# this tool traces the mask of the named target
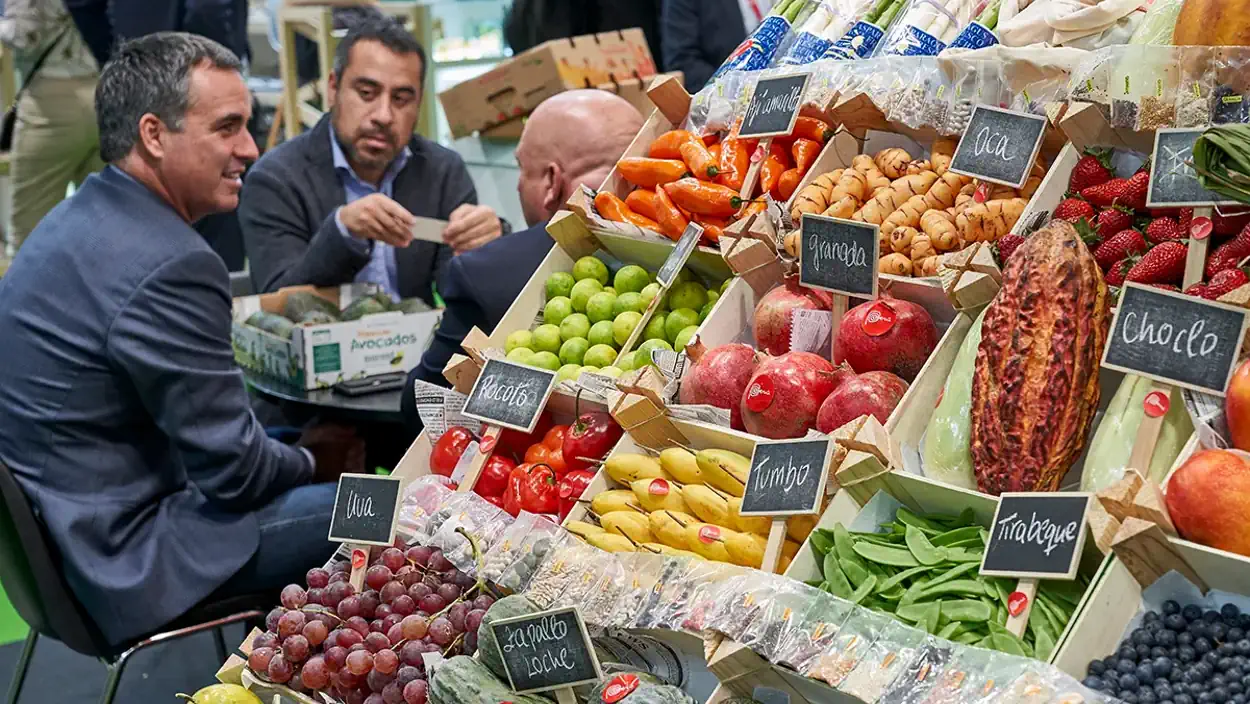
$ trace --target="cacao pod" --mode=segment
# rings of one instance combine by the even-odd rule
[[[1025,240],[1008,262],[1002,277],[1002,288],[985,313],[973,379],[971,421],[971,454],[979,490],[996,496],[1003,492],[1054,491],[1083,450],[1099,401],[1099,369],[1110,320],[1110,298],[1099,266],[1070,223],[1057,220]]]

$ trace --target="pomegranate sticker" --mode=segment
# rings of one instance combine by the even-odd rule
[[[1159,391],[1151,391],[1145,398],[1143,403],[1145,412],[1149,417],[1156,418],[1160,417],[1168,412],[1170,405],[1170,399],[1169,394]]]
[[[1018,616],[1024,611],[1028,604],[1029,599],[1023,592],[1015,591],[1009,595],[1008,602],[1008,611],[1011,616]]]
[[[772,403],[775,387],[771,376],[761,375],[752,383],[748,386],[745,397],[746,406],[751,410],[758,413],[767,410]]]
[[[641,683],[639,678],[633,674],[620,674],[613,678],[605,688],[601,697],[604,704],[614,704],[627,696],[638,688]]]
[[[482,454],[488,454],[493,451],[497,443],[497,436],[490,436],[488,435],[482,439],[479,446]]]
[[[885,334],[894,326],[896,319],[895,311],[886,302],[878,301],[871,306],[862,324],[862,331],[869,336],[877,337]]]
[[[705,525],[699,529],[698,536],[701,541],[707,544],[719,541],[721,534],[719,526],[709,525]]]
[[[1190,235],[1195,239],[1202,240],[1208,238],[1212,232],[1213,228],[1213,221],[1208,217],[1194,217],[1191,222],[1190,229]]]
[[[655,496],[667,496],[670,492],[670,488],[669,484],[666,480],[657,478],[650,483],[648,487],[648,494]]]

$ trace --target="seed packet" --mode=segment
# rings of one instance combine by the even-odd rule
[[[842,624],[855,610],[853,604],[819,589],[811,605],[803,614],[791,619],[781,638],[775,662],[789,667],[802,674],[807,675],[811,667],[831,644]]]
[[[889,115],[895,104],[903,97],[910,75],[914,75],[914,63],[897,58],[881,58],[872,60],[877,66],[877,71],[869,75],[863,85],[862,92],[870,98],[875,106],[885,115]]]
[[[901,680],[893,684],[898,688],[897,697],[891,704],[961,704],[972,696],[978,685],[979,679],[987,670],[993,651],[946,642],[941,644],[952,649],[952,657],[946,667],[935,672],[933,668],[922,674],[922,679],[903,691]],[[897,693],[892,691],[890,696],[894,697]]]
[[[688,559],[683,561],[680,573],[665,586],[665,591],[655,613],[652,628],[672,630],[681,630],[685,622],[690,618],[700,591],[711,584],[725,580],[739,571],[728,565],[712,561]]]
[[[1179,82],[1180,61],[1181,53],[1179,47],[1153,46],[1151,55],[1155,65],[1145,90],[1139,100],[1139,111],[1136,129],[1140,131],[1152,131],[1162,128],[1174,127],[1176,123],[1176,88]]]
[[[405,490],[399,511],[397,532],[405,537],[408,543],[426,544],[436,525],[432,526],[431,517],[438,511],[441,504],[455,492],[448,487],[446,478],[436,475],[429,475],[414,480]]]
[[[592,625],[598,628],[604,628],[613,611],[620,596],[626,585],[627,565],[632,564],[633,554],[612,554],[613,559],[601,565],[602,573],[584,597],[584,603],[580,604],[583,616],[588,626]]]
[[[635,553],[628,572],[626,588],[620,594],[611,614],[608,618],[605,627],[614,627],[627,628],[631,627],[649,598],[652,590],[660,580],[667,566],[667,559],[661,555],[645,553]]]
[[[904,704],[928,693],[939,683],[955,656],[957,645],[949,641],[931,636],[926,636],[911,662],[901,669],[899,674],[880,699],[881,704]]]
[[[1070,101],[1091,103],[1099,107],[1106,119],[1110,119],[1110,82],[1113,53],[1109,47],[1091,53],[1073,72],[1069,84]]]
[[[589,596],[597,586],[600,577],[610,564],[616,564],[616,554],[597,550],[586,559],[580,561],[572,567],[573,576],[570,582],[569,588],[560,594],[553,604],[551,608],[575,606],[583,609]]]
[[[990,655],[988,664],[980,672],[970,671],[969,675],[976,680],[973,685],[964,687],[966,698],[963,704],[993,704],[1003,702],[1017,680],[1038,666],[1037,661],[1023,657],[1005,654],[995,651],[983,650]]]
[[[921,646],[925,644],[927,636],[924,632],[907,626],[897,621],[891,621],[880,633],[877,639],[867,650],[857,665],[839,686],[839,690],[853,695],[865,702],[876,703],[896,679],[908,672],[921,653]]]
[[[836,689],[867,654],[879,634],[893,623],[898,623],[888,616],[863,608],[854,610],[849,618],[844,622],[830,645],[819,657],[808,674],[820,679]]]
[[[737,597],[739,585],[754,571],[742,567],[722,564],[721,569],[716,571],[708,580],[700,583],[688,598],[689,609],[679,629],[698,636],[705,631],[713,630],[711,624],[719,618],[718,611],[723,605]]]
[[[515,593],[520,592],[527,588],[538,569],[552,553],[561,551],[566,543],[579,542],[568,533],[558,528],[549,532],[542,523],[536,521],[533,529],[525,538],[515,560],[504,570],[496,584]]]
[[[1147,60],[1147,50],[1154,47],[1123,46],[1116,48],[1119,55],[1110,85],[1112,98],[1110,122],[1112,127],[1122,129],[1134,129],[1137,124],[1140,98],[1150,91],[1150,77],[1137,70],[1136,65],[1143,63]]]
[[[940,72],[937,68],[935,59],[925,58],[906,60],[906,64],[911,67],[908,75],[899,76],[894,89],[894,96],[890,103],[882,108],[890,121],[902,123],[914,129],[920,126],[923,119],[924,109],[932,83],[936,81]]]
[[[633,628],[657,628],[666,610],[683,591],[682,577],[691,558],[661,556],[663,561],[659,576],[653,586],[646,593],[633,621],[629,626]]]
[[[1243,73],[1250,70],[1250,56],[1241,48],[1224,47],[1214,50],[1215,84],[1213,95],[1212,122],[1216,124],[1241,123],[1250,122],[1250,102],[1247,98]]]
[[[518,556],[527,536],[534,529],[536,520],[541,521],[554,529],[554,524],[531,513],[522,511],[512,523],[484,555],[482,577],[490,582],[497,582],[505,570]]]
[[[582,573],[579,566],[593,559],[598,550],[579,541],[571,540],[549,550],[545,557],[538,564],[525,588],[525,595],[542,609],[552,608],[566,591],[571,589]]]
[[[1207,47],[1178,47],[1179,60],[1178,83],[1175,95],[1176,127],[1205,127],[1211,123],[1211,111],[1215,85],[1215,75],[1212,50]]]
[[[805,613],[817,599],[821,591],[797,581],[787,579],[779,585],[756,619],[744,630],[738,641],[770,661],[776,661],[782,639],[790,622]]]
[[[717,610],[718,618],[707,627],[724,634],[729,638],[740,641],[756,619],[762,614],[776,595],[789,589],[794,582],[783,576],[756,571],[753,572],[738,584],[739,591],[735,599],[729,599],[722,609]]]
[[[458,569],[470,575],[476,575],[479,567],[478,559],[483,553],[488,551],[514,521],[510,515],[475,494],[466,492],[460,511],[456,513],[435,532],[430,541],[430,546],[442,549],[446,558]]]
[[[942,134],[951,135],[962,134],[966,127],[978,98],[977,94],[978,82],[978,67],[981,62],[963,61],[956,65],[955,73],[950,82],[951,97],[947,115],[944,126],[938,129]]]

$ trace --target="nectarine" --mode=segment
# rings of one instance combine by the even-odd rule
[[[1166,489],[1166,501],[1169,513],[1181,538],[1219,549],[1250,556],[1250,462],[1236,453],[1223,450],[1205,450],[1196,453],[1172,474]]]
[[[1233,446],[1238,449],[1250,451],[1250,358],[1238,366],[1233,375],[1226,390],[1225,405],[1226,417]]]

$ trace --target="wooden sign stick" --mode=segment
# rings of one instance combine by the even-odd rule
[[[554,690],[558,704],[577,704],[577,700],[572,687],[567,687]]]
[[[1190,236],[1190,243],[1187,251],[1186,264],[1183,282],[1182,291],[1192,285],[1201,282],[1203,276],[1210,236],[1209,231],[1207,236],[1200,238]],[[1209,206],[1194,207],[1191,221],[1200,218],[1210,219],[1215,209]],[[1192,236],[1192,232],[1186,234]]]
[[[786,517],[778,516],[772,520],[761,566],[762,570],[768,573],[776,573],[786,535]]]
[[[849,303],[849,297],[842,294],[833,294],[831,307],[832,313],[830,336],[830,360],[836,359],[836,344],[837,336],[840,324],[848,309]]]
[[[1009,597],[1008,607],[1009,611],[1005,628],[1014,635],[1023,638],[1034,602],[1038,583],[1038,579],[1026,578],[1018,581],[1012,596],[1018,593],[1024,595],[1026,599],[1023,609],[1016,615],[1010,614],[1010,604],[1013,598]]]
[[[1149,465],[1154,452],[1166,413],[1166,411],[1155,416],[1148,411],[1140,423],[1129,460],[1128,467],[1139,470],[1143,477],[1148,475]],[[1170,404],[1172,386],[1158,382],[1153,382],[1150,391],[1146,396],[1147,410],[1150,406],[1151,395],[1157,392],[1163,394]]]
[[[764,137],[759,142],[756,152],[752,155],[753,159],[744,180],[743,186],[739,195],[742,200],[750,200],[758,180],[764,162],[768,155],[774,137]],[[759,159],[754,159],[756,155]]]

